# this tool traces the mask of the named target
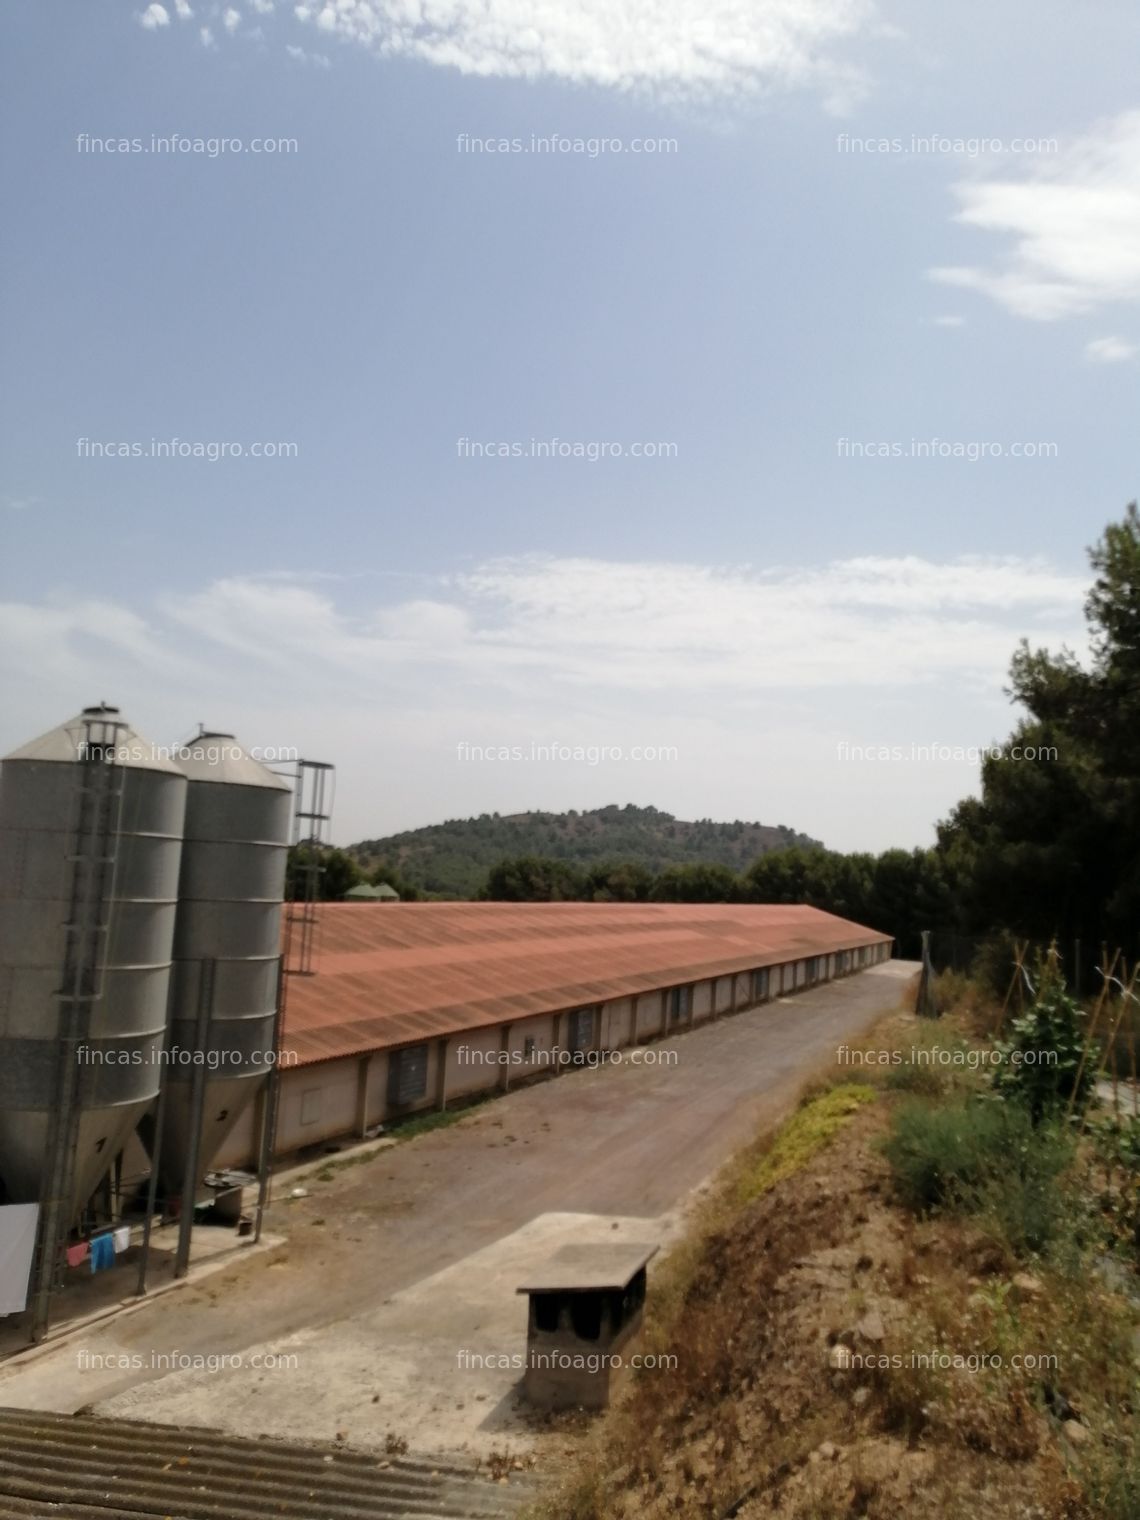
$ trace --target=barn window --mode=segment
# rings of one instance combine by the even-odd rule
[[[390,1055],[388,1077],[388,1102],[394,1107],[403,1107],[425,1097],[427,1091],[428,1045],[425,1043],[395,1051]]]
[[[595,1010],[592,1007],[576,1010],[570,1014],[568,1026],[568,1043],[570,1051],[582,1051],[590,1048],[593,1042],[594,1018]]]
[[[692,990],[691,986],[672,988],[669,995],[669,1011],[671,1020],[677,1021],[690,1015],[692,1007]]]

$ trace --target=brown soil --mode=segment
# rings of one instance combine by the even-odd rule
[[[1057,1349],[1079,1363],[1087,1346],[1062,1343],[1056,1293],[1024,1274],[983,1235],[961,1223],[919,1223],[892,1202],[887,1164],[873,1142],[888,1127],[886,1096],[859,1112],[821,1154],[706,1239],[680,1292],[683,1308],[667,1312],[669,1334],[652,1345],[677,1355],[676,1370],[642,1372],[628,1400],[596,1433],[596,1461],[545,1512],[562,1520],[691,1516],[721,1520],[837,1520],[841,1517],[1018,1520],[1094,1520],[1066,1468],[1074,1446],[1099,1439],[1061,1420],[1080,1416],[1079,1396],[1062,1371],[1014,1371],[1007,1365],[1013,1352]],[[998,1370],[838,1367],[846,1348],[863,1358],[934,1351],[965,1356],[1001,1348],[1007,1364]],[[1017,1329],[1016,1345],[1007,1338],[1011,1310]]]

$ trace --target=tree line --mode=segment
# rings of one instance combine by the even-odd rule
[[[1040,941],[1083,942],[1092,955],[1102,942],[1121,947],[1129,959],[1140,950],[1140,558],[1140,518],[1133,503],[1088,552],[1094,577],[1084,606],[1091,654],[1084,664],[1068,648],[1054,653],[1022,641],[1011,660],[1009,692],[1023,713],[1005,745],[992,745],[982,762],[980,795],[966,798],[937,827],[936,844],[927,849],[842,854],[786,833],[787,847],[768,850],[743,869],[708,859],[656,866],[629,859],[582,861],[534,851],[499,859],[469,895],[497,901],[716,902],[806,903],[894,935],[900,955],[917,955],[922,929],[938,929],[975,939],[1009,933]],[[407,900],[421,894],[394,866],[382,862],[367,873],[347,851],[330,851],[324,856],[321,895],[336,899],[359,880],[387,881]],[[656,814],[655,826],[674,820]]]
[[[1083,664],[1071,650],[1049,651],[1022,641],[1012,657],[1008,693],[1024,712],[1006,743],[991,745],[982,763],[980,795],[963,799],[937,827],[937,842],[931,849],[889,850],[877,855],[794,847],[766,854],[741,873],[714,864],[676,865],[654,874],[623,863],[584,871],[564,862],[531,856],[503,861],[491,871],[482,895],[499,900],[560,900],[808,903],[896,936],[900,955],[916,955],[922,929],[930,928],[978,940],[1005,934],[1071,945],[1079,941],[1095,957],[1102,943],[1121,948],[1129,959],[1140,953],[1140,519],[1134,502],[1088,552],[1094,578],[1084,606],[1091,656]]]
[[[917,954],[921,930],[944,920],[951,909],[951,896],[936,851],[893,849],[879,854],[845,854],[824,849],[794,847],[765,854],[742,874],[717,864],[675,865],[654,873],[642,867],[621,862],[583,870],[567,862],[535,856],[518,857],[501,862],[490,873],[481,897],[502,901],[552,901],[809,904],[896,936],[900,954]]]

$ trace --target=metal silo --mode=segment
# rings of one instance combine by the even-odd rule
[[[96,706],[7,756],[0,770],[0,1179],[10,1202],[42,1202],[45,1242],[58,1241],[100,1184],[159,1089],[177,898],[187,780],[119,717],[118,708]]]
[[[195,1185],[268,1074],[274,1047],[286,859],[292,819],[292,792],[288,784],[247,754],[230,734],[204,732],[181,748],[177,762],[189,782],[176,926],[166,1102],[158,1167],[167,1196],[182,1195],[189,1161],[194,1160]]]

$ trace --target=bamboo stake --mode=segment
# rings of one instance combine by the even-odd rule
[[[1116,1039],[1116,1031],[1109,1047],[1112,1062],[1113,1078],[1113,1106],[1115,1118],[1118,1125],[1120,1113],[1118,1071],[1118,1055]],[[1125,1012],[1132,1012],[1122,999],[1121,1015],[1117,1022],[1117,1030]],[[1122,961],[1122,980],[1127,979],[1127,961]]]
[[[1096,1086],[1102,1078],[1107,1063],[1109,1051],[1113,1048],[1119,1026],[1124,1013],[1133,999],[1133,989],[1140,966],[1134,969],[1130,980],[1120,998],[1120,1007],[1094,1082],[1094,1095]],[[1086,1126],[1088,1114],[1091,1107],[1091,1102],[1086,1108],[1083,1114],[1079,1134],[1083,1135]],[[1118,1106],[1116,1116],[1119,1123]],[[1114,1102],[1115,1100],[1115,1082],[1114,1084]]]
[[[1098,1026],[1100,1015],[1111,985],[1110,981],[1121,953],[1119,947],[1114,954],[1111,964],[1105,967],[1107,959],[1107,945],[1102,947],[1102,962],[1099,968],[1102,978],[1102,983],[1088,1028],[1072,1091],[1066,1110],[1066,1122],[1071,1116],[1091,1046]]]
[[[1025,960],[1030,947],[1030,942],[1027,938],[1022,945],[1018,962],[1019,976],[1017,987],[1017,1001],[1018,1017],[1023,1016],[1025,1009]]]
[[[993,1038],[997,1038],[1000,1033],[1004,1020],[1005,1013],[1014,990],[1015,985],[1019,975],[1019,970],[1015,968],[1004,999],[998,1014],[997,1020],[993,1032]]]
[[[1022,946],[1015,941],[1015,968],[998,1016],[997,1022],[991,1037],[995,1039],[1000,1035],[1004,1022],[1004,1018],[1015,989],[1018,991],[1019,1014],[1022,1010],[1022,983],[1024,958],[1030,945],[1027,939]]]

